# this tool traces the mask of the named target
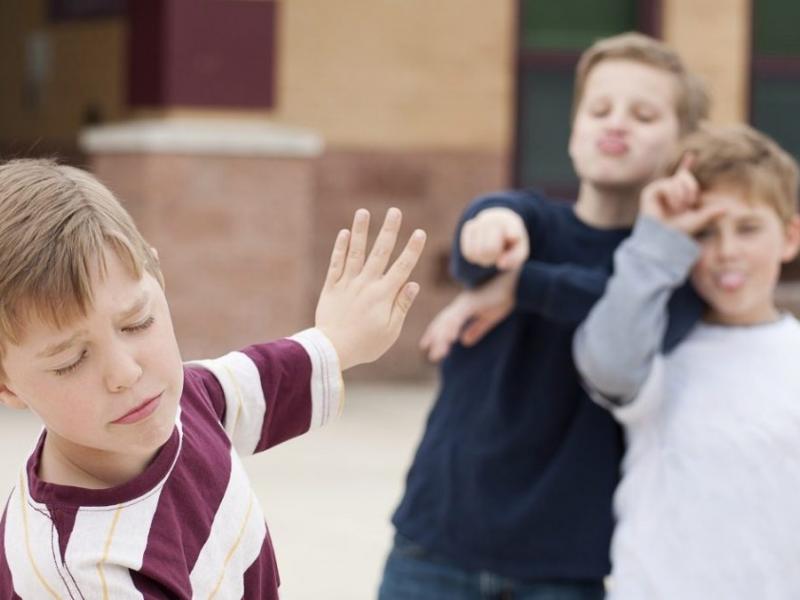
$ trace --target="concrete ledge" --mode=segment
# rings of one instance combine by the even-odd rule
[[[79,142],[81,149],[88,154],[136,154],[143,153],[226,156],[315,157],[322,153],[323,145],[321,137],[311,131],[284,127],[261,122],[214,119],[182,119],[140,120],[87,128],[80,133]]]

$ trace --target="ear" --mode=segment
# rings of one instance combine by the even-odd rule
[[[13,409],[23,410],[28,408],[26,404],[4,383],[0,383],[0,404]]]
[[[800,216],[794,215],[784,227],[784,246],[781,258],[784,263],[791,261],[795,258],[800,250]]]
[[[158,251],[155,247],[151,246],[150,249],[154,256],[157,262],[160,262],[159,258]]]

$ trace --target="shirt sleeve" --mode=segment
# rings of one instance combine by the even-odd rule
[[[552,264],[531,260],[526,263],[521,270],[516,292],[516,308],[523,312],[533,312],[547,319],[576,326],[583,321],[596,301],[602,296],[610,274],[608,269],[599,267],[593,268],[567,264]]]
[[[340,414],[344,399],[343,383],[338,357],[332,344],[320,330],[311,328],[286,339],[251,346],[241,351],[231,353],[216,359],[193,362],[212,373],[219,385],[206,387],[224,428],[233,445],[240,454],[247,455],[262,451],[326,423]]]
[[[661,347],[668,321],[667,303],[673,291],[687,279],[690,269],[699,256],[699,247],[695,241],[677,230],[672,229],[649,217],[642,216],[637,221],[632,235],[618,248],[614,258],[614,272],[601,299],[594,305],[587,318],[575,333],[573,350],[576,365],[593,398],[601,404],[618,406],[630,402],[635,398],[650,374],[655,359]]]

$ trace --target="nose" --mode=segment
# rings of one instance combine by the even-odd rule
[[[114,393],[124,391],[132,387],[139,379],[143,372],[141,365],[132,348],[127,347],[124,343],[118,342],[114,346],[106,360],[105,371],[105,383],[108,390]]]
[[[717,251],[720,258],[731,258],[736,256],[739,251],[740,244],[738,238],[733,232],[723,231],[718,235],[717,242]]]
[[[628,124],[628,117],[626,112],[620,108],[616,108],[610,112],[607,119],[606,124],[607,131],[617,134],[622,134],[627,130]]]

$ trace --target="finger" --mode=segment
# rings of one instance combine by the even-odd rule
[[[514,270],[520,267],[528,257],[529,250],[527,248],[527,244],[520,240],[507,249],[497,260],[497,268],[504,271]]]
[[[447,355],[456,339],[456,336],[446,336],[442,335],[432,340],[430,347],[427,353],[427,357],[430,362],[438,362]]]
[[[694,153],[690,152],[686,152],[682,157],[676,170],[676,173],[683,172],[690,172],[693,166],[695,161],[695,157]]]
[[[475,244],[476,229],[472,220],[465,222],[461,232],[461,252],[465,259],[474,263],[476,251],[475,249],[476,243]]]
[[[492,329],[496,323],[495,319],[487,318],[484,314],[472,320],[469,324],[463,331],[460,336],[460,341],[464,346],[469,347],[474,345],[478,342]]]
[[[681,207],[680,194],[680,185],[675,178],[672,178],[665,182],[663,187],[661,188],[659,196],[663,204],[669,213],[679,212]]]
[[[434,317],[434,318],[428,325],[420,341],[420,348],[424,350],[435,344],[437,339],[442,336],[442,332],[447,330],[448,315],[452,309],[452,304],[444,309]]]
[[[329,286],[335,283],[340,279],[343,272],[350,234],[349,230],[342,228],[338,233],[334,244],[324,285]]]
[[[415,282],[407,282],[397,295],[393,305],[390,317],[391,327],[397,331],[401,328],[406,317],[414,301],[418,295],[420,290],[419,284]]]
[[[675,182],[676,186],[675,207],[677,211],[683,212],[691,207],[692,201],[691,189],[687,184],[687,183],[682,177],[678,177]]]
[[[684,179],[688,188],[689,188],[693,203],[695,203],[699,200],[700,188],[699,183],[697,179],[689,170],[684,173]]]
[[[418,344],[419,349],[424,351],[428,349],[432,342],[433,334],[431,330],[432,324],[429,324],[426,328],[422,335]]]
[[[500,227],[495,227],[491,230],[486,232],[487,234],[485,246],[485,266],[492,266],[496,265],[498,259],[502,254],[506,245],[516,243],[516,238],[510,237],[506,231]]]
[[[682,216],[680,222],[680,228],[690,235],[694,235],[710,224],[713,221],[726,213],[727,209],[725,206],[717,204],[710,204],[689,212]]]
[[[679,177],[679,180],[683,191],[685,202],[687,206],[695,206],[699,198],[699,184],[692,174],[688,171],[683,171]]]
[[[407,280],[417,263],[425,245],[426,237],[426,233],[422,230],[418,229],[413,232],[401,253],[389,269],[384,277],[385,282],[390,286],[390,290],[399,290]]]
[[[392,207],[387,212],[384,221],[364,266],[364,271],[377,276],[382,275],[385,270],[396,243],[402,220],[402,214],[399,209]]]
[[[345,263],[344,274],[352,277],[359,274],[363,267],[366,249],[370,217],[369,211],[363,209],[359,209],[355,212],[351,233],[349,246]]]

